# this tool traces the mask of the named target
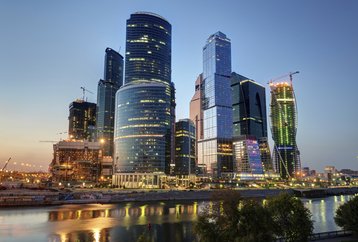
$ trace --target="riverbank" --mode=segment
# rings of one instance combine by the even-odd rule
[[[33,206],[59,205],[70,204],[88,204],[92,203],[105,204],[109,204],[127,202],[141,202],[164,201],[189,201],[212,200],[214,191],[224,191],[215,189],[203,190],[137,190],[115,189],[110,190],[98,189],[94,189],[82,190],[82,189],[63,191],[41,191],[21,189],[17,190],[8,190],[0,191],[0,207]],[[315,194],[311,197],[321,197],[339,195],[350,195],[358,193],[358,187],[350,188],[338,188],[316,189],[307,189],[303,190],[291,189],[236,189],[240,196],[244,198],[263,199],[279,195],[281,193],[286,193],[301,197],[310,197],[308,194]]]

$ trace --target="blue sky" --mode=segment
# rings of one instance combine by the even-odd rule
[[[271,79],[291,71],[301,71],[294,80],[299,112],[298,129],[298,143],[303,165],[321,170],[325,165],[334,165],[339,168],[349,168],[358,169],[358,111],[357,107],[358,75],[358,2],[353,0],[338,1],[324,0],[304,0],[296,1],[274,0],[270,1],[208,0],[185,1],[135,0],[99,1],[95,0],[61,1],[36,0],[32,1],[6,0],[0,2],[0,166],[10,155],[18,164],[22,162],[36,165],[35,169],[47,167],[52,158],[52,143],[39,143],[39,140],[57,140],[66,136],[57,134],[68,130],[68,104],[82,95],[80,87],[84,86],[96,94],[98,81],[103,75],[104,50],[107,46],[125,53],[125,26],[130,14],[137,11],[149,11],[162,15],[172,24],[172,77],[177,89],[177,119],[189,117],[189,102],[194,91],[194,82],[198,74],[202,72],[202,49],[208,36],[219,30],[226,34],[232,41],[232,69],[265,85]],[[89,101],[96,102],[96,95],[88,95]],[[269,89],[266,93],[269,102]]]

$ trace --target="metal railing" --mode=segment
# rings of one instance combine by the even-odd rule
[[[310,241],[314,241],[327,239],[343,237],[351,236],[353,232],[344,230],[340,230],[338,231],[332,231],[320,233],[314,233],[310,235],[309,240]],[[287,239],[280,237],[282,238],[277,238],[276,242],[285,242],[286,240]]]

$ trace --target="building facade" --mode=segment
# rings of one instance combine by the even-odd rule
[[[157,82],[170,85],[171,81],[171,25],[167,20],[160,16],[153,13],[143,12],[137,12],[130,15],[130,19],[127,20],[125,66],[125,84],[139,82]]]
[[[167,172],[170,164],[171,140],[171,112],[170,114],[171,98],[170,87],[160,83],[147,83],[123,86],[117,93],[116,104],[115,149],[114,162],[115,160],[115,170],[122,173],[139,172],[143,173],[148,172]]]
[[[125,85],[119,89],[116,95],[116,103],[114,149],[114,155],[115,171],[127,177],[124,173],[170,173],[170,164],[174,164],[175,148],[174,144],[175,116],[175,90],[174,85],[171,81],[171,26],[169,22],[159,15],[145,12],[138,12],[131,15],[127,22],[127,33],[125,69]]]
[[[273,172],[273,166],[267,136],[267,125],[266,102],[265,88],[258,83],[246,77],[233,72],[231,76],[232,99],[233,117],[233,138],[237,138],[243,136],[250,136],[251,140],[256,139],[258,143],[264,171],[267,173]],[[247,146],[240,146],[245,148]]]
[[[292,83],[288,82],[281,82],[277,83],[270,83],[271,93],[271,124],[272,136],[274,143],[273,156],[276,170],[282,178],[294,177],[298,171],[300,172],[301,165],[299,152],[296,141],[297,125],[297,115],[296,102]]]
[[[199,139],[203,139],[203,90],[203,81],[202,74],[200,74],[195,82],[195,92],[190,102],[190,114],[189,116],[195,126],[195,150],[197,151],[198,149],[198,141]],[[197,152],[196,152],[195,157],[196,155],[195,161],[197,166],[198,162]]]
[[[182,119],[176,122],[175,135],[175,143],[176,147],[175,152],[175,175],[188,175],[195,173],[195,134],[196,133],[194,123],[189,119]]]
[[[83,100],[76,100],[69,105],[69,130],[68,132],[70,139],[81,140],[86,140],[93,141],[95,137],[96,123],[96,104],[94,103],[87,102]]]
[[[198,165],[204,165],[208,174],[215,176],[220,176],[222,172],[233,172],[232,147],[232,106],[230,81],[231,71],[231,43],[224,33],[218,32],[209,37],[203,49],[203,130],[204,134],[202,139],[198,140]]]
[[[93,142],[73,140],[64,140],[57,143],[53,145],[53,159],[50,165],[50,172],[54,181],[77,183],[82,182],[97,182],[101,174],[102,151],[99,142]]]
[[[241,180],[258,180],[264,178],[264,172],[260,153],[260,149],[259,144],[256,137],[254,136],[242,135],[244,136],[235,137],[233,140],[233,149],[234,163],[234,167],[237,172],[237,178]]]
[[[106,50],[104,70],[104,79],[98,82],[97,95],[97,106],[96,123],[97,141],[101,142],[103,149],[103,156],[113,156],[114,128],[115,104],[115,96],[117,91],[123,84],[123,57],[117,52],[112,49],[108,48]]]

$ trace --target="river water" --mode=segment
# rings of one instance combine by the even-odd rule
[[[201,208],[208,202],[164,202],[113,204],[105,205],[94,204],[86,205],[66,205],[53,207],[0,209],[0,242],[15,242],[30,241],[39,242],[43,241],[56,242],[70,242],[91,241],[100,242],[109,241],[122,242],[137,241],[138,237],[144,234],[151,237],[153,241],[194,241],[193,225]],[[349,196],[335,196],[318,199],[303,199],[305,206],[311,211],[314,222],[314,232],[323,232],[337,230],[341,229],[335,223],[333,218],[336,210],[339,206],[349,199]],[[147,227],[150,222],[150,229]]]

